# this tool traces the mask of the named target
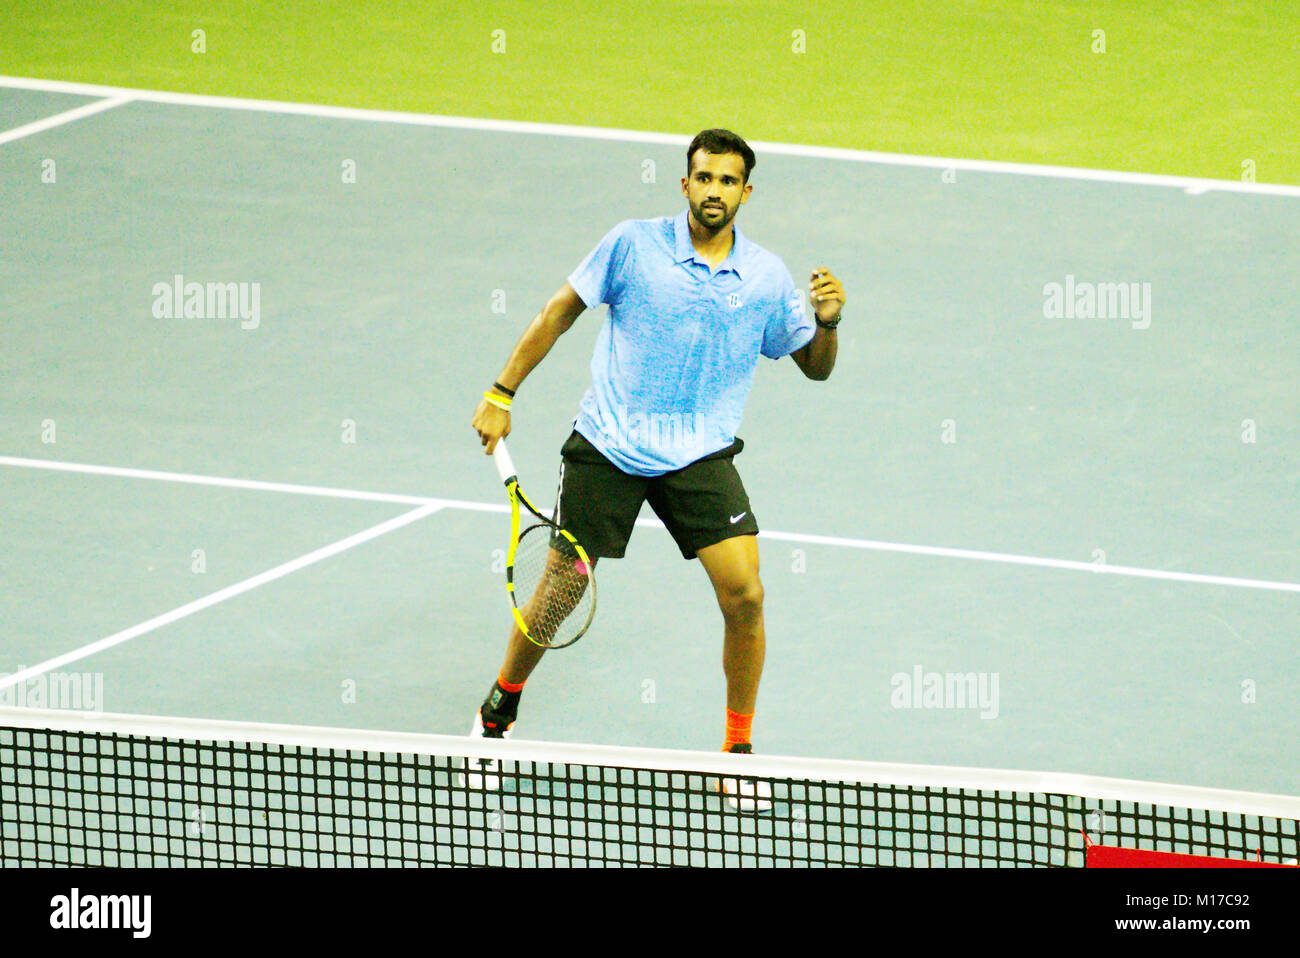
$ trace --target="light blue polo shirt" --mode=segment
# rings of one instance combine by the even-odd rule
[[[808,344],[816,329],[788,270],[779,257],[747,239],[733,221],[734,241],[730,255],[713,272],[693,248],[686,210],[675,217],[624,221],[611,230],[567,279],[587,307],[608,303],[609,313],[599,333],[591,363],[592,382],[582,401],[574,427],[625,473],[646,476],[662,475],[733,444],[760,354],[776,360]]]

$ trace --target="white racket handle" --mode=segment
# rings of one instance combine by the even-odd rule
[[[514,465],[508,452],[504,438],[498,440],[493,453],[494,461],[503,483],[508,484],[517,477]]]

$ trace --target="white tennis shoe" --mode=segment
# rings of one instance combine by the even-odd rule
[[[767,781],[731,778],[723,778],[719,780],[717,789],[726,799],[729,806],[735,810],[748,813],[760,813],[770,811],[773,805],[771,787]],[[730,754],[752,754],[752,747],[748,744],[738,744],[731,747]]]
[[[501,788],[501,764],[499,760],[473,757],[465,759],[465,767],[458,776],[459,786],[477,790],[496,791]],[[489,729],[483,724],[481,709],[476,711],[473,724],[469,734],[470,738],[493,739],[507,739],[511,736],[513,723],[504,729]]]

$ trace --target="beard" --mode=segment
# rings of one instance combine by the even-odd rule
[[[738,207],[728,207],[724,203],[720,205],[720,210],[706,209],[703,204],[692,204],[692,212],[696,221],[703,226],[715,232],[724,228],[731,222],[737,211]]]

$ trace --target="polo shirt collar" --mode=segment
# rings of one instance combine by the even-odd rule
[[[675,263],[684,263],[694,261],[707,265],[696,253],[690,235],[688,216],[688,210],[684,210],[674,219],[675,241]],[[750,243],[743,235],[733,219],[731,226],[734,231],[733,246],[727,257],[718,267],[718,272],[730,268],[743,280],[745,265],[748,259]]]

